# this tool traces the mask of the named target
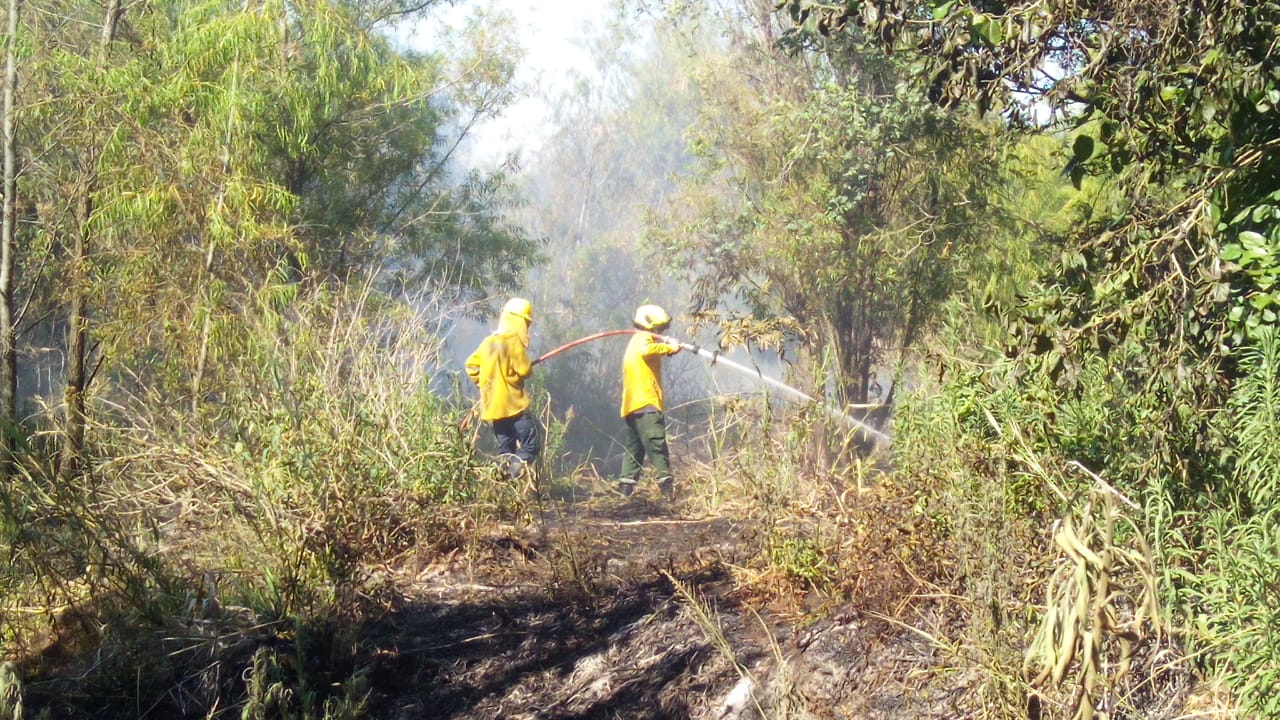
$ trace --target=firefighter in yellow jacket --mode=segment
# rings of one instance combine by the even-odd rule
[[[480,420],[490,422],[500,454],[516,459],[506,469],[511,476],[518,476],[526,465],[535,461],[540,451],[539,431],[536,420],[526,411],[531,403],[524,384],[532,371],[532,362],[528,356],[529,328],[533,318],[532,303],[522,298],[511,298],[502,309],[497,330],[485,338],[468,359],[465,366],[467,374],[479,388],[481,397]]]
[[[621,415],[627,426],[626,449],[618,489],[624,496],[632,493],[639,478],[645,456],[649,458],[658,479],[658,487],[665,498],[673,494],[673,477],[671,471],[665,429],[664,404],[661,376],[662,358],[680,352],[680,345],[660,335],[670,326],[670,316],[660,306],[645,304],[637,309],[633,324],[640,332],[633,335],[625,351],[622,368],[622,396]]]

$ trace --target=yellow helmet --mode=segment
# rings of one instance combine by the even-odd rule
[[[669,326],[671,319],[667,312],[659,306],[650,304],[644,304],[637,309],[634,318],[634,324],[639,328],[648,331],[659,331]]]
[[[522,318],[529,322],[533,322],[533,311],[532,304],[528,300],[521,298],[513,297],[506,302],[502,309],[502,313],[507,314],[512,314]]]

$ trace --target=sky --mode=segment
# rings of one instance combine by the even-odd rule
[[[527,52],[516,76],[517,83],[529,87],[529,94],[506,110],[502,116],[473,129],[472,162],[480,166],[495,164],[512,152],[519,151],[523,156],[537,149],[544,137],[540,131],[548,125],[550,110],[541,98],[557,88],[557,82],[566,77],[568,69],[588,64],[589,58],[583,47],[583,41],[591,27],[602,23],[612,4],[606,0],[462,0],[451,6],[437,9],[434,21],[400,29],[398,40],[416,49],[427,49],[437,45],[439,36],[449,28],[459,28],[477,11],[501,12],[514,16],[519,33],[517,41]]]

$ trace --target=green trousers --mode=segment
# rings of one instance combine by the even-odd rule
[[[643,462],[647,454],[658,478],[669,477],[671,473],[665,427],[665,418],[663,412],[643,412],[630,414],[625,419],[627,430],[626,450],[620,477],[638,480]]]

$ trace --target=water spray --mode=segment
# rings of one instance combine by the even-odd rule
[[[816,404],[831,417],[841,422],[848,428],[861,431],[887,442],[890,438],[885,434],[834,407],[820,402],[815,398],[795,388],[764,375],[756,368],[751,368],[733,361],[723,358],[720,353],[707,350],[695,345],[681,342],[671,338],[666,339],[710,361],[712,366],[724,364],[745,374],[753,376],[766,384],[779,390],[797,400]]]
[[[889,437],[882,432],[834,407],[820,402],[815,398],[797,389],[775,379],[766,376],[758,370],[724,358],[720,352],[707,350],[698,346],[672,337],[658,336],[661,341],[667,344],[675,345],[694,353],[710,362],[711,366],[724,365],[756,378],[767,385],[777,389],[794,400],[817,404],[831,417],[839,421],[848,428],[864,432],[880,440],[889,441]],[[594,340],[615,335],[632,334],[646,331],[629,329],[606,331],[583,337],[549,351],[532,361],[533,366],[570,349]]]

